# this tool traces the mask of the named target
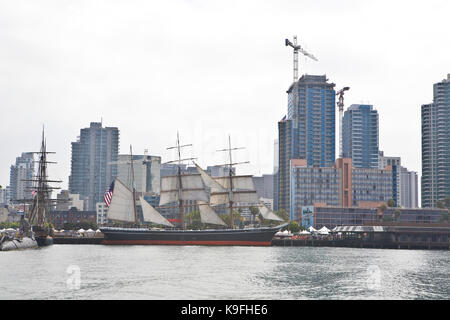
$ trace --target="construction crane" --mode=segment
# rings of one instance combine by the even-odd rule
[[[338,95],[338,100],[337,105],[339,109],[339,158],[343,158],[343,147],[342,128],[343,115],[344,107],[344,92],[350,89],[350,87],[344,87],[343,89],[339,90],[336,94],[337,97]]]
[[[291,46],[294,50],[294,56],[293,60],[294,64],[294,69],[293,82],[295,83],[298,79],[298,52],[302,53],[304,55],[316,61],[318,61],[318,59],[311,54],[302,49],[300,45],[297,45],[297,36],[293,36],[293,43],[287,39],[285,39],[285,46]]]

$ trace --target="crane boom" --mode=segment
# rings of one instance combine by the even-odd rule
[[[300,45],[297,45],[297,36],[294,36],[294,42],[292,43],[289,39],[285,39],[285,46],[291,46],[294,50],[294,69],[293,82],[295,83],[298,79],[298,54],[299,52],[313,60],[318,61],[318,59],[313,55],[304,50]]]

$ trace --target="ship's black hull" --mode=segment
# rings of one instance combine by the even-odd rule
[[[53,238],[48,236],[36,236],[35,239],[39,247],[41,247],[46,246],[53,245]]]
[[[105,237],[101,244],[114,245],[210,245],[231,246],[235,245],[246,246],[270,246],[274,234],[287,224],[284,224],[279,226],[270,228],[237,229],[192,230],[156,230],[123,228],[100,228]]]

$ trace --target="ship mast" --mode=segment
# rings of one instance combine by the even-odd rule
[[[58,187],[50,187],[47,183],[60,183],[63,181],[48,180],[47,171],[47,163],[56,163],[47,161],[46,155],[51,153],[53,154],[56,152],[46,152],[46,143],[44,135],[44,128],[42,132],[42,137],[41,150],[38,152],[33,152],[39,154],[38,169],[37,174],[35,178],[31,180],[23,180],[26,181],[31,181],[35,183],[35,188],[32,189],[36,191],[36,195],[33,201],[33,205],[31,211],[29,215],[29,219],[30,223],[42,228],[44,227],[46,221],[47,215],[50,210],[51,203],[55,200],[51,199],[50,198],[51,191],[55,189],[61,189]]]
[[[230,185],[229,192],[229,205],[230,223],[231,229],[234,229],[233,208],[233,174],[232,166],[235,165],[240,164],[249,163],[248,161],[246,162],[233,163],[232,160],[232,153],[231,151],[235,150],[246,149],[242,147],[235,148],[231,148],[231,139],[229,134],[228,144],[228,148],[220,150],[216,150],[219,152],[224,151],[228,151],[229,155],[229,163],[225,166],[228,166],[229,170],[229,181]]]
[[[135,220],[135,224],[138,225],[139,225],[139,221],[138,216],[136,202],[136,196],[135,179],[133,161],[132,147],[130,144],[130,160],[131,164],[132,180],[133,201]]]
[[[166,162],[166,164],[176,162],[178,162],[178,168],[177,172],[178,182],[178,209],[179,217],[181,225],[181,229],[183,230],[185,229],[184,220],[183,200],[182,195],[182,181],[181,162],[183,161],[192,160],[196,160],[196,158],[189,158],[181,159],[181,148],[189,146],[192,146],[192,144],[180,145],[179,133],[177,130],[177,142],[176,146],[170,147],[167,148],[167,150],[176,148],[178,152],[178,160],[174,160],[172,161]]]

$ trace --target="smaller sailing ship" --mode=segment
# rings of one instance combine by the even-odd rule
[[[120,179],[115,179],[113,194],[108,213],[108,219],[135,225],[129,228],[105,227],[100,228],[104,235],[103,244],[157,244],[180,245],[236,245],[269,246],[275,233],[280,229],[287,225],[287,223],[272,227],[238,229],[234,228],[233,210],[238,202],[258,202],[251,176],[235,176],[232,169],[228,177],[213,178],[198,166],[198,174],[185,174],[181,172],[181,162],[189,159],[181,159],[181,148],[188,145],[181,146],[177,136],[178,164],[177,175],[162,177],[159,208],[178,207],[178,212],[180,224],[178,230],[142,197],[138,197],[142,208],[143,220],[168,227],[163,230],[154,230],[146,228],[138,227],[139,223],[136,204],[136,191],[134,187],[134,177],[132,159],[131,164],[133,180],[133,189],[128,188]],[[219,227],[214,229],[192,230],[186,230],[184,220],[185,207],[192,207],[193,201],[198,206],[202,223]],[[229,204],[231,225],[227,229],[227,224],[219,217],[212,206]],[[260,203],[259,207],[263,218],[279,221],[284,221]],[[230,157],[230,169],[233,164]],[[209,190],[209,197],[205,185]]]
[[[61,183],[61,181],[51,180],[48,179],[47,169],[47,165],[55,163],[47,161],[47,154],[51,154],[55,153],[46,151],[46,141],[44,135],[44,129],[42,135],[41,149],[37,153],[39,157],[37,173],[35,177],[31,180],[34,184],[33,189],[35,192],[30,212],[28,218],[28,220],[32,227],[32,231],[34,232],[34,236],[39,246],[53,245],[53,230],[50,224],[49,216],[52,205],[56,200],[51,198],[52,190],[59,189],[59,187],[53,187],[48,184],[51,183]]]
[[[53,244],[53,230],[50,226],[48,216],[52,204],[55,200],[50,198],[52,189],[59,189],[48,185],[52,182],[62,182],[58,181],[48,180],[47,171],[47,164],[55,162],[47,162],[47,154],[52,153],[46,151],[46,144],[43,129],[41,148],[39,152],[34,152],[39,155],[38,167],[36,176],[31,180],[22,180],[34,183],[32,189],[34,194],[31,205],[31,209],[27,213],[25,209],[24,214],[21,219],[19,230],[14,233],[6,233],[0,240],[0,251],[23,249],[34,248]],[[27,202],[27,200],[21,200],[18,202]],[[24,210],[26,207],[24,204]]]

